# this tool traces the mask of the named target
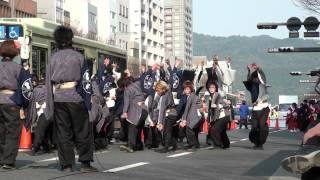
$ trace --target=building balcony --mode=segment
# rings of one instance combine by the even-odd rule
[[[141,11],[144,12],[145,12],[146,7],[145,4],[142,4],[141,7]]]
[[[142,51],[146,51],[146,49],[147,49],[145,45],[141,45],[141,49]]]
[[[146,19],[142,17],[141,20],[141,24],[144,25],[146,24]]]
[[[172,26],[165,26],[164,29],[167,30],[172,30],[173,29]]]
[[[142,31],[141,33],[141,37],[145,38],[146,36],[146,32]]]

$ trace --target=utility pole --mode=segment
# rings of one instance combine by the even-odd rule
[[[11,18],[15,18],[15,0],[10,0],[11,12]]]

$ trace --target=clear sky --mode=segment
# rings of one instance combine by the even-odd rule
[[[218,36],[242,35],[251,36],[264,34],[279,38],[288,38],[288,32],[287,28],[283,26],[275,30],[259,30],[256,28],[256,24],[262,22],[286,22],[289,18],[294,16],[299,17],[303,22],[306,17],[313,15],[315,15],[297,6],[290,0],[193,0],[193,28],[194,32]],[[301,30],[305,30],[302,27]]]

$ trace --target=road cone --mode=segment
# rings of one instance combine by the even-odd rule
[[[276,118],[275,129],[278,129],[276,130],[280,129],[279,124],[279,120],[280,119]]]
[[[205,120],[202,127],[202,133],[207,134],[208,134],[208,121],[206,118]]]
[[[28,132],[24,126],[23,124],[22,131],[20,141],[19,151],[30,151],[32,147],[31,132],[29,129]]]
[[[237,126],[235,120],[232,120],[230,124],[230,130],[232,130],[236,129]]]
[[[141,133],[141,141],[144,142],[144,130],[142,130]]]

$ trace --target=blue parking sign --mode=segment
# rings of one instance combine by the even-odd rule
[[[20,33],[20,26],[8,26],[8,38],[11,39],[17,39],[19,37]]]

